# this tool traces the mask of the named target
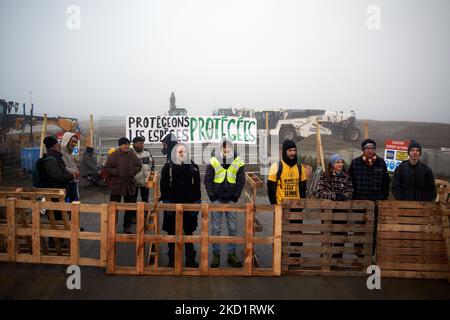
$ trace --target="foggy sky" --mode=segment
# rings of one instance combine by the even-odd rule
[[[311,1],[289,0],[160,0],[156,1],[92,0],[0,0],[0,98],[28,103],[31,89],[36,113],[75,116],[80,118],[121,115],[157,115],[168,111],[170,92],[175,91],[178,107],[184,107],[193,115],[211,114],[211,109],[219,107],[294,108],[324,108],[330,110],[356,111],[357,117],[384,120],[428,121],[450,123],[450,43],[450,0],[371,0],[319,0]],[[381,30],[369,30],[365,24],[369,16],[366,12],[369,5],[378,5],[381,10]],[[81,10],[81,29],[72,31],[67,28],[67,7],[77,4]]]

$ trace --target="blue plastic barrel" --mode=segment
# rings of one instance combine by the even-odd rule
[[[35,162],[39,159],[40,149],[41,148],[35,147],[33,148],[22,148],[21,151],[21,163],[22,169],[26,170],[27,172],[31,172],[32,169]]]

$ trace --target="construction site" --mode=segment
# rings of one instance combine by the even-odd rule
[[[259,112],[264,116],[258,124],[258,142],[253,145],[239,145],[238,152],[245,162],[246,182],[244,191],[237,204],[217,205],[210,203],[202,183],[202,202],[198,204],[159,204],[159,175],[167,157],[161,153],[162,143],[145,144],[155,162],[155,168],[146,179],[151,201],[131,204],[109,202],[110,187],[105,183],[96,184],[81,178],[79,185],[80,202],[65,203],[65,189],[33,189],[31,178],[33,163],[44,153],[43,138],[48,135],[61,136],[65,132],[75,132],[80,138],[79,149],[73,152],[78,163],[88,146],[94,146],[99,168],[104,165],[110,149],[117,147],[117,138],[128,134],[126,117],[106,117],[84,120],[27,113],[26,106],[19,112],[18,103],[1,101],[3,109],[2,124],[2,178],[0,192],[0,241],[1,297],[5,299],[79,299],[381,299],[448,299],[450,295],[450,243],[448,191],[450,153],[445,146],[450,146],[450,125],[417,123],[394,123],[353,119],[354,140],[342,130],[321,131],[334,126],[321,110],[299,110],[296,117],[291,111],[282,111],[289,120],[313,125],[320,132],[303,136],[288,133],[285,127],[271,135],[269,126],[276,128],[281,120],[270,120],[274,112]],[[348,164],[361,154],[360,141],[369,135],[381,144],[389,138],[424,141],[424,160],[435,173],[438,197],[433,204],[395,201],[391,193],[387,201],[355,201],[338,202],[314,199],[316,172],[325,166],[332,154],[341,153]],[[307,170],[308,197],[298,202],[287,202],[282,205],[269,205],[266,186],[268,165],[279,159],[279,142],[288,139],[296,140],[300,160]],[[237,236],[210,236],[210,213],[217,210],[239,212]],[[210,243],[237,243],[237,255],[243,259],[242,268],[233,268],[226,264],[226,252],[219,268],[210,268],[211,254]],[[202,182],[210,151],[217,145],[209,143],[191,143],[190,148],[194,162],[198,164]],[[83,291],[67,291],[65,268],[71,265],[82,266]],[[183,213],[187,211],[198,211],[198,227],[192,236],[182,236]],[[373,265],[379,266],[383,285],[381,290],[370,290],[366,287],[368,268]],[[199,268],[184,267],[183,243],[192,242],[198,254]],[[161,230],[162,215],[167,209],[176,212],[176,235],[170,236]],[[123,212],[127,209],[137,213],[130,235],[122,232]],[[167,243],[176,243],[174,267],[167,267]],[[169,113],[174,113],[175,97],[172,92]],[[48,237],[57,236],[54,247],[48,247]],[[63,211],[63,220],[55,220],[54,211]],[[240,111],[226,115],[222,112],[219,116],[232,118]],[[133,289],[125,288],[128,281],[133,281]],[[371,254],[376,237],[376,255]],[[376,152],[381,155],[385,151],[380,147]],[[45,271],[36,276],[35,270]]]
[[[98,312],[104,318],[107,309],[116,316],[129,316],[139,309],[149,318],[175,319],[245,317],[282,319],[304,316],[302,303],[321,300],[312,306],[315,318],[328,310],[334,316],[389,314],[377,300],[450,300],[450,119],[449,115],[450,47],[448,40],[450,1],[380,1],[349,0],[344,3],[328,0],[133,1],[24,1],[0,0],[0,40],[4,48],[0,56],[0,301],[12,304],[14,314],[27,310],[46,316]],[[66,300],[61,314],[42,306],[18,307],[15,300]],[[110,300],[145,301],[149,305],[75,306],[81,300]],[[350,300],[345,304],[327,307],[326,300]],[[357,312],[355,300],[366,303],[364,312]],[[406,318],[409,306],[403,306],[400,317]],[[426,306],[427,316],[438,308]]]

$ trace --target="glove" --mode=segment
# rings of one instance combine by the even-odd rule
[[[335,197],[336,199],[336,201],[345,201],[346,199],[346,197],[341,193],[337,193]]]
[[[235,203],[237,203],[239,199],[239,197],[233,196],[231,200]]]
[[[210,196],[209,198],[211,202],[217,201],[219,198],[217,195],[213,195],[215,196]]]

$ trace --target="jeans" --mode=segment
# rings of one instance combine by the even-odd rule
[[[211,212],[211,228],[212,226],[211,235],[214,236],[219,236],[221,232],[222,226],[222,221],[224,214],[226,220],[228,231],[228,236],[236,236],[237,232],[237,212],[225,212],[217,211],[215,212]],[[212,244],[213,252],[220,253],[220,244],[214,243]],[[235,251],[237,246],[235,243],[229,243],[228,246],[228,251]],[[225,204],[229,202],[214,201],[213,204]]]

